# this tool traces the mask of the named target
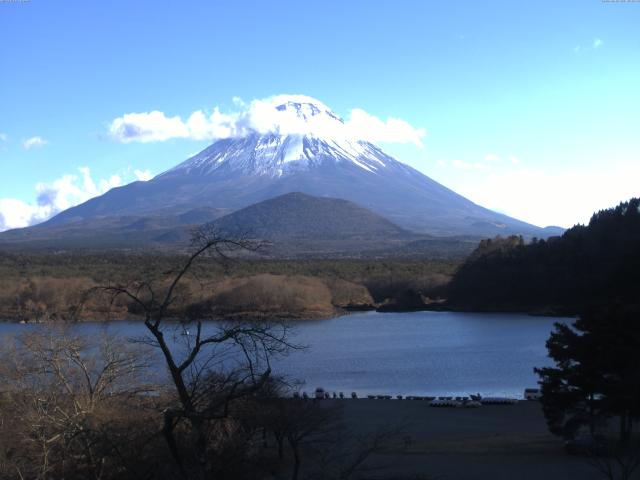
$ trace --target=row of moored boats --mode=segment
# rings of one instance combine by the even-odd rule
[[[395,397],[390,395],[373,395],[369,394],[366,398],[370,400],[389,400],[393,399],[402,400],[417,400],[429,402],[429,405],[435,407],[460,407],[475,408],[484,405],[512,405],[517,403],[517,399],[509,397],[483,397],[479,394],[466,396],[442,396],[438,397],[428,396],[410,396],[396,395]],[[338,398],[342,399],[347,398],[343,392],[335,393],[331,394],[319,386],[314,393],[313,398],[317,400],[322,399]],[[525,389],[525,399],[534,400],[539,398],[539,391],[532,389]],[[296,398],[308,399],[309,397],[305,392],[301,393],[296,392],[292,395]],[[350,396],[353,399],[359,399],[358,395],[353,391]]]

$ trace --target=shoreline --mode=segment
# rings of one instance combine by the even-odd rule
[[[228,321],[250,321],[283,322],[319,321],[351,316],[363,313],[374,312],[383,314],[392,313],[440,312],[482,314],[503,314],[526,315],[533,317],[554,318],[574,318],[578,315],[575,311],[561,308],[553,309],[546,308],[536,309],[498,308],[471,308],[440,304],[433,304],[420,308],[394,308],[375,306],[369,308],[359,307],[354,308],[346,307],[337,307],[331,312],[307,311],[303,313],[283,313],[243,312],[214,315],[207,317],[189,319],[189,321],[217,322]],[[144,321],[141,315],[130,314],[125,317],[117,315],[107,318],[88,317],[80,318],[58,318],[43,320],[27,320],[21,317],[0,316],[0,323],[35,324],[64,324],[132,321]],[[174,316],[164,319],[173,322],[185,321],[178,316]]]

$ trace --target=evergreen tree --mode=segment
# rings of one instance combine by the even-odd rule
[[[554,237],[525,244],[521,237],[498,238],[491,240],[483,240],[463,265],[459,268],[447,289],[448,300],[451,305],[478,310],[522,310],[551,311],[575,314],[586,309],[610,304],[613,299],[623,303],[636,302],[640,288],[640,198],[634,198],[613,208],[595,213],[588,226],[578,225],[566,231],[562,237]]]
[[[557,324],[547,343],[549,354],[557,366],[537,369],[536,373],[540,376],[543,408],[551,433],[571,438],[581,427],[588,427],[593,435],[599,423],[616,416],[620,421],[619,434],[622,445],[628,444],[632,431],[633,421],[640,419],[640,309],[636,305],[623,304],[612,307],[595,309],[582,315],[572,326]]]

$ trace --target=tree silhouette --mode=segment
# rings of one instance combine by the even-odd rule
[[[447,297],[450,304],[476,310],[531,310],[575,314],[590,308],[610,304],[613,299],[627,304],[637,302],[637,294],[640,286],[640,198],[634,198],[615,207],[594,214],[588,226],[578,225],[566,231],[562,237],[554,237],[525,244],[520,237],[499,238],[482,241],[477,249],[458,270],[448,287]]]
[[[152,338],[147,342],[160,350],[175,390],[177,404],[164,410],[164,424],[163,433],[170,451],[181,473],[184,478],[205,478],[216,466],[209,465],[212,431],[228,417],[234,403],[256,394],[267,385],[271,377],[270,358],[296,347],[287,341],[287,328],[284,323],[232,322],[218,322],[211,328],[205,328],[201,319],[176,318],[171,306],[179,302],[179,284],[193,269],[198,259],[209,254],[222,261],[228,260],[228,253],[240,250],[255,250],[259,245],[240,239],[232,239],[221,236],[210,226],[204,226],[193,233],[193,250],[178,269],[165,272],[164,278],[133,282],[125,285],[102,286],[98,289],[112,294],[113,298],[124,297],[131,301],[144,316],[144,324]],[[184,445],[184,436],[179,433],[186,427],[188,445]],[[177,324],[168,320],[181,320]],[[178,343],[173,338],[181,338]],[[176,336],[175,328],[180,330]]]
[[[585,313],[571,326],[557,324],[547,343],[549,354],[557,366],[537,369],[542,389],[542,404],[551,432],[568,437],[574,436],[581,427],[587,426],[592,434],[609,418],[616,417],[619,421],[619,442],[621,446],[628,446],[631,438],[633,421],[640,419],[640,319],[640,310],[637,305],[619,304],[611,307],[592,309]]]

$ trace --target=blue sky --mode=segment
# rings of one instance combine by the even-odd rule
[[[476,202],[539,225],[558,224],[564,226],[587,221],[591,213],[640,193],[640,2],[605,2],[599,0],[518,2],[362,1],[282,2],[112,1],[106,2],[0,1],[0,210],[5,228],[32,222],[114,186],[163,171],[210,144],[210,140],[185,138],[123,143],[109,133],[114,121],[126,114],[157,111],[186,121],[193,112],[235,112],[240,108],[236,97],[248,102],[283,93],[301,93],[317,98],[346,118],[357,108],[386,122],[391,116],[426,132],[419,146],[401,137],[380,143],[388,152]]]

